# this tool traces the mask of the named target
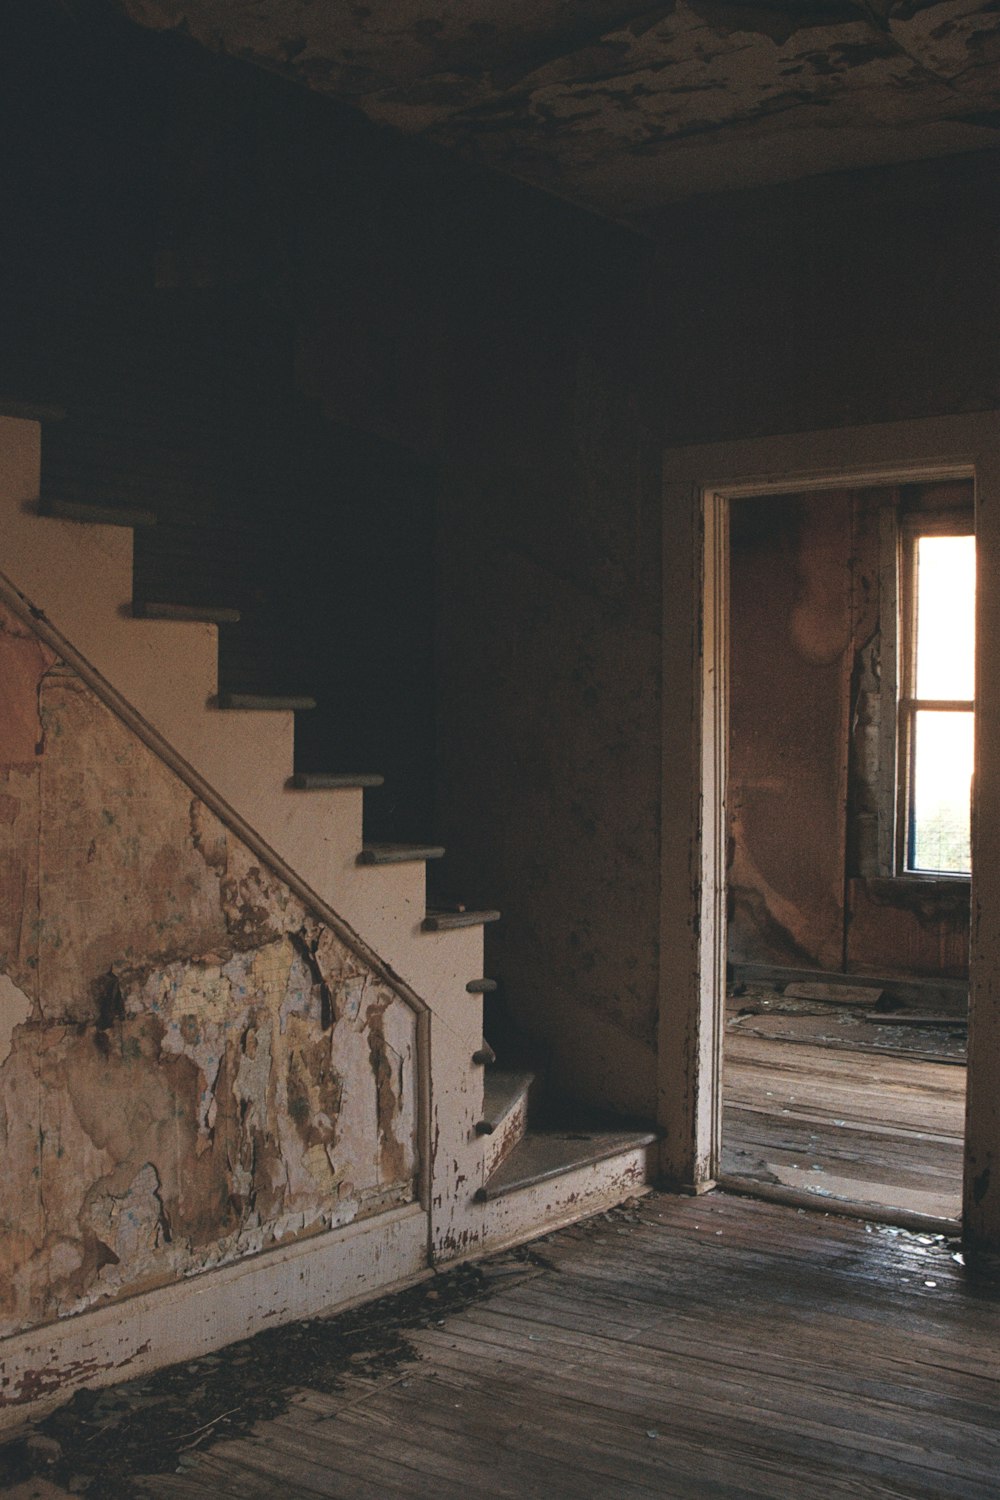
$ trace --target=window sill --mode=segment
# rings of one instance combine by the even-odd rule
[[[885,905],[908,907],[925,907],[929,902],[941,910],[969,911],[971,879],[966,875],[906,874],[893,876],[858,877],[851,883],[863,887],[872,900]]]

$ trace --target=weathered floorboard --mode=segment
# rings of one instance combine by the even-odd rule
[[[956,1064],[774,1040],[729,1031],[725,1039],[723,1173],[828,1198],[957,1220],[961,1205],[966,1069]]]
[[[214,1439],[184,1457],[184,1474],[139,1479],[135,1492],[167,1500],[228,1496],[347,1500],[469,1500],[755,1500],[995,1500],[1000,1464],[1000,1288],[973,1278],[944,1239],[714,1194],[698,1200],[658,1196],[548,1237],[538,1245],[534,1271],[461,1308],[406,1331],[407,1356],[389,1372],[346,1377],[340,1390],[310,1390],[307,1368],[286,1409],[238,1438]]]

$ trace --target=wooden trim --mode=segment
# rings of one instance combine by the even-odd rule
[[[413,1204],[269,1249],[170,1283],[0,1340],[0,1433],[15,1428],[68,1399],[80,1386],[100,1387],[142,1375],[172,1363],[193,1359],[270,1327],[345,1308],[429,1276],[424,1208]]]
[[[962,1229],[959,1221],[904,1209],[889,1208],[877,1203],[825,1197],[779,1183],[775,1184],[728,1172],[720,1177],[717,1185],[721,1190],[740,1196],[755,1198],[823,1214],[891,1224],[918,1233],[954,1236]]]
[[[898,517],[896,509],[885,507],[880,514],[879,545],[879,600],[880,658],[878,820],[878,868],[881,875],[887,877],[895,873],[898,842],[898,713],[899,675],[898,646],[900,611],[900,559]]]
[[[688,478],[671,485],[668,476],[663,544],[662,590],[664,603],[661,754],[662,758],[660,948],[657,1077],[657,1124],[663,1129],[659,1167],[666,1182],[675,1188],[694,1189],[699,1182],[710,1182],[714,1166],[713,1141],[698,1108],[699,1090],[711,1086],[712,1070],[706,1075],[699,1043],[705,1021],[712,1025],[718,1009],[715,991],[703,996],[702,958],[699,949],[702,891],[701,851],[702,641],[702,558],[715,557],[715,549],[706,552],[702,530],[701,491]],[[714,983],[710,969],[703,982]]]
[[[975,699],[941,700],[905,697],[899,700],[900,708],[912,714],[919,711],[942,712],[975,712]]]

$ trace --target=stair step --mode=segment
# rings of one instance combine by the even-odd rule
[[[467,992],[471,994],[481,993],[482,994],[493,993],[497,988],[497,980],[483,977],[470,980],[465,987]]]
[[[487,1183],[475,1193],[476,1201],[484,1203],[585,1166],[594,1164],[620,1154],[654,1144],[658,1138],[654,1131],[575,1130],[563,1129],[529,1129],[491,1175]]]
[[[65,408],[53,403],[17,399],[0,395],[0,417],[17,418],[41,422],[45,421],[56,422],[64,420],[67,414]]]
[[[224,710],[293,711],[302,711],[315,709],[317,700],[308,696],[287,696],[238,693],[222,693],[218,695],[217,706]]]
[[[136,618],[180,622],[197,622],[221,624],[238,624],[241,617],[238,609],[220,606],[203,606],[151,601],[133,601],[132,612]]]
[[[115,525],[127,527],[148,527],[157,525],[157,517],[154,511],[146,509],[112,505],[103,505],[61,498],[43,497],[39,504],[39,513],[48,518],[103,525]]]
[[[357,857],[357,863],[361,865],[383,865],[417,861],[426,861],[443,857],[445,850],[440,846],[417,845],[388,843],[373,843],[364,845]]]
[[[345,788],[360,788],[379,787],[384,784],[384,776],[372,773],[337,773],[315,772],[297,772],[290,778],[289,785],[292,789],[306,791]]]
[[[446,931],[470,926],[481,925],[500,920],[501,912],[493,910],[466,911],[432,910],[427,913],[422,923],[422,930],[429,932]]]

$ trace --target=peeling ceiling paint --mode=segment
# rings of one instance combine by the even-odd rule
[[[150,28],[184,30],[208,47],[267,66],[361,108],[373,120],[444,145],[469,158],[616,218],[640,222],[644,214],[691,194],[777,182],[827,171],[904,161],[1000,145],[1000,0],[672,0],[642,7],[638,0],[383,0],[341,5],[305,0],[116,0],[128,16]]]

